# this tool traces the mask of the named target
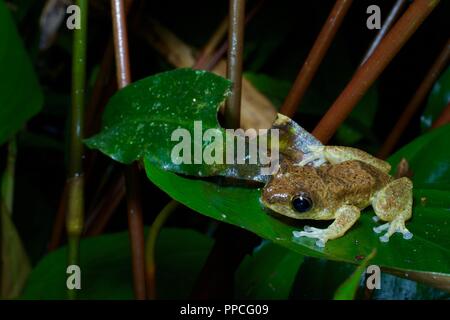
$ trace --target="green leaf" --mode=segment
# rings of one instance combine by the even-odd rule
[[[229,92],[230,84],[228,80],[205,71],[186,69],[177,69],[155,75],[136,82],[117,92],[110,100],[103,115],[103,127],[100,133],[90,138],[85,141],[88,147],[98,149],[117,161],[128,164],[137,160],[146,159],[169,170],[194,175],[210,175],[210,170],[217,170],[212,166],[205,166],[201,164],[175,164],[171,159],[171,151],[177,142],[171,140],[172,134],[176,129],[181,128],[188,130],[192,139],[192,151],[198,146],[194,131],[194,121],[202,121],[202,129],[216,129],[218,134],[223,135],[224,130],[220,126],[217,120],[217,110]],[[201,130],[199,143],[203,144],[203,134]],[[204,143],[203,148],[210,143]]]
[[[268,177],[261,174],[261,158],[256,159],[254,164],[243,166],[237,161],[227,165],[229,138],[240,142],[233,144],[235,161],[237,158],[237,144],[249,144],[249,140],[239,133],[229,134],[219,124],[217,118],[218,108],[230,91],[230,81],[209,72],[189,69],[178,69],[173,71],[158,74],[134,83],[115,94],[110,100],[103,115],[103,127],[99,134],[84,141],[88,147],[97,149],[119,162],[128,164],[137,160],[143,160],[170,171],[196,176],[223,176],[263,182]],[[307,138],[302,133],[302,128],[288,118],[279,114],[274,126],[281,131],[280,138],[280,153],[285,156],[297,157],[299,149],[304,149],[304,145],[311,143],[320,144],[315,138],[306,132]],[[205,154],[216,156],[218,152],[222,161],[215,161],[211,164],[205,165]],[[250,148],[245,147],[246,156],[251,157]],[[271,145],[269,132],[267,136],[267,145]]]
[[[352,273],[356,268],[353,264],[340,262],[319,258],[306,257],[299,270],[291,293],[290,298],[295,300],[302,299],[325,299],[329,300],[332,299],[336,290]]]
[[[246,256],[237,270],[235,284],[235,297],[238,299],[287,299],[289,295],[298,270],[303,261],[304,257],[297,253],[280,246],[269,241],[266,241],[260,246],[256,248],[251,256]]]
[[[4,143],[23,127],[24,123],[42,109],[43,95],[32,65],[9,12],[5,5],[4,1],[0,1],[0,106],[0,145]]]
[[[361,277],[365,272],[369,262],[376,254],[375,249],[370,255],[366,257],[356,269],[353,273],[336,291],[334,296],[334,300],[353,300],[356,294],[359,287]]]
[[[448,143],[450,135],[450,125],[446,125],[421,136],[409,144],[402,148],[388,159],[395,171],[398,163],[404,158],[408,161],[410,167],[414,174],[413,178],[414,186],[417,196],[426,196],[425,194],[432,196],[430,200],[441,197],[443,201],[433,204],[433,208],[439,207],[448,211],[450,204],[450,199],[446,199],[444,195],[449,193],[450,185],[450,151],[448,147]],[[427,208],[431,205],[428,201]]]
[[[450,202],[450,190],[447,178],[450,173],[450,149],[441,145],[446,143],[450,134],[450,125],[438,129],[414,141],[395,154],[391,160],[394,165],[404,156],[410,162],[412,171],[417,172],[413,179],[415,185],[413,219],[406,224],[415,237],[408,241],[395,234],[388,243],[382,243],[372,229],[377,224],[370,219],[374,214],[372,209],[366,209],[357,224],[353,227],[341,238],[328,242],[325,248],[316,247],[314,239],[292,238],[292,231],[297,230],[305,224],[301,221],[289,223],[267,213],[262,207],[259,200],[261,190],[256,188],[233,187],[229,186],[225,187],[215,183],[180,176],[157,167],[148,161],[145,161],[145,168],[149,179],[173,198],[196,211],[212,218],[244,228],[278,244],[305,255],[359,264],[358,256],[368,256],[375,247],[378,255],[372,261],[377,265],[403,271],[434,272],[448,276],[450,272],[450,251],[446,244],[450,243],[450,233],[448,221]],[[435,189],[438,185],[442,189]]]
[[[434,85],[429,95],[427,103],[425,108],[421,117],[421,127],[423,131],[430,129],[435,120],[439,117],[444,108],[447,106],[450,101],[450,67],[447,67],[446,71],[439,78]]]
[[[5,299],[9,299],[16,298],[22,289],[30,271],[30,263],[25,251],[21,240],[9,213],[5,207],[5,203],[0,201],[1,208],[0,213],[0,248],[2,265],[0,277],[1,281],[0,285],[0,298]]]
[[[128,232],[120,233],[82,239],[80,246],[81,289],[78,296],[81,299],[133,299],[131,260],[130,246]],[[157,270],[156,277],[158,298],[165,299],[187,299],[213,244],[213,240],[206,236],[192,230],[184,229],[166,228],[161,230],[156,246],[156,258]],[[21,299],[66,299],[67,295],[66,281],[67,253],[68,248],[64,247],[45,256],[32,271]]]

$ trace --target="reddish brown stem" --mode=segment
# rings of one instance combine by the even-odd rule
[[[128,212],[128,218],[129,230],[132,254],[132,261],[135,298],[141,300],[146,299],[145,276],[145,261],[144,238],[144,232],[140,196],[138,171],[136,163],[126,168],[126,188]],[[117,79],[118,87],[122,88],[128,85],[131,81],[131,77],[129,60],[127,31],[125,13],[123,0],[111,0],[113,24],[114,41]]]
[[[207,51],[204,49],[193,67],[195,69],[212,70],[217,64],[227,51],[228,47],[228,42],[226,39],[222,44],[216,51],[212,50]],[[261,8],[265,0],[260,0],[249,12],[245,17],[245,24],[246,26]],[[214,49],[217,45],[216,40],[219,36],[218,35],[223,29],[219,29],[223,27],[222,24],[216,31],[208,42],[205,48],[209,47],[211,50],[214,43]],[[228,27],[228,16],[225,21]]]
[[[426,97],[432,86],[447,63],[450,53],[450,40],[449,40],[439,55],[409,102],[401,115],[378,153],[378,157],[384,159],[390,154],[398,142],[402,134],[405,130],[408,124],[419,107]]]
[[[107,225],[110,218],[125,195],[124,179],[118,179],[105,194],[109,195],[103,198],[99,203],[95,205],[94,209],[89,211],[89,218],[86,224],[85,235],[89,236],[101,234]],[[216,53],[213,58],[208,57],[204,57],[203,62],[197,61],[196,66],[201,69],[211,70],[225,53],[227,49],[227,42],[224,42],[220,49],[216,51]],[[261,7],[264,1],[265,0],[260,0],[257,5],[255,5],[246,17],[245,21],[248,23]],[[109,49],[107,49],[102,62],[102,66],[105,65],[107,60],[109,60]],[[101,78],[106,78],[108,73],[100,71],[98,77]],[[94,161],[96,153],[92,155],[91,161],[86,161],[90,163]],[[98,79],[95,86],[97,88],[97,83],[102,84],[102,80]],[[88,166],[86,176],[88,176],[90,166]],[[113,50],[111,50],[111,62],[113,55]],[[93,106],[97,104],[93,102],[89,104]],[[111,49],[113,49],[112,42],[111,40]],[[98,110],[93,114],[98,114]],[[93,100],[98,101],[98,98]]]
[[[358,68],[351,80],[321,120],[312,133],[323,143],[327,143],[342,123],[347,117],[369,88],[402,47],[436,6],[440,0],[415,0],[409,7],[399,20],[382,40],[368,60]]]
[[[224,115],[226,124],[228,128],[240,128],[241,97],[242,77],[243,57],[245,9],[245,0],[230,0],[229,13],[228,48],[227,71],[227,77],[232,83],[232,91],[228,99]]]
[[[202,69],[207,62],[209,58],[213,53],[219,43],[226,33],[228,28],[228,17],[225,17],[211,37],[206,44],[199,55],[198,59],[192,69]]]
[[[89,219],[86,222],[85,234],[88,236],[93,236],[101,234],[106,227],[111,217],[118,206],[125,196],[126,195],[125,184],[125,180],[123,174],[104,192],[107,197],[103,197],[96,206],[90,213]]]
[[[319,34],[307,58],[298,74],[296,79],[279,112],[286,115],[289,117],[293,117],[298,107],[317,70],[344,18],[352,2],[351,0],[337,0]]]
[[[406,0],[397,0],[388,15],[383,25],[377,34],[372,42],[360,64],[361,65],[369,58],[375,49],[379,44],[396,20],[400,14],[403,8],[406,3]]]
[[[450,123],[450,102],[449,102],[440,115],[433,124],[432,127],[433,128],[437,128],[444,125],[448,123]]]

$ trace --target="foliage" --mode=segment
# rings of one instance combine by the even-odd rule
[[[421,116],[421,127],[423,131],[430,129],[434,121],[438,118],[442,111],[448,104],[450,101],[450,96],[448,90],[450,87],[450,67],[447,68],[436,82],[433,87],[429,95],[427,103],[425,108]]]
[[[82,280],[79,299],[133,299],[131,275],[131,256],[129,239],[126,231],[115,234],[111,234],[88,238],[81,241],[80,247]],[[156,245],[157,277],[157,294],[160,299],[184,299],[188,298],[196,278],[213,244],[212,240],[206,236],[189,229],[167,228],[161,230]],[[66,299],[66,281],[67,277],[66,270],[67,247],[63,247],[44,257],[36,266],[30,276],[21,299]]]
[[[24,123],[42,108],[43,98],[39,83],[30,60],[28,57],[15,25],[3,1],[0,1],[0,72],[1,76],[0,81],[0,144],[4,143],[23,127]]]

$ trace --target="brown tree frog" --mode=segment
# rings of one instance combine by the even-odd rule
[[[412,239],[412,234],[405,226],[405,222],[412,217],[412,181],[405,177],[395,179],[389,175],[390,165],[386,162],[374,157],[363,151],[356,148],[337,146],[309,145],[309,152],[305,153],[301,161],[284,161],[277,173],[273,175],[262,191],[261,199],[264,206],[282,215],[297,219],[326,220],[334,220],[328,228],[322,229],[305,226],[303,231],[293,231],[293,237],[306,237],[318,239],[315,245],[323,247],[328,240],[339,238],[359,219],[361,210],[371,205],[376,213],[375,221],[381,220],[385,223],[373,229],[376,233],[387,232],[379,238],[383,242],[388,242],[390,237],[396,232],[402,233],[404,239]]]

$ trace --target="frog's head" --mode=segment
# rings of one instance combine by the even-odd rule
[[[330,214],[332,214],[328,205],[328,201],[325,187],[317,177],[315,169],[308,166],[301,167],[289,166],[280,169],[271,179],[262,190],[261,200],[264,206],[279,214],[296,219],[302,219],[325,220],[330,219]]]

